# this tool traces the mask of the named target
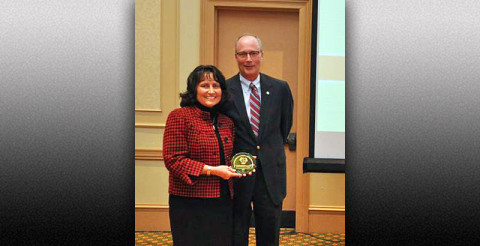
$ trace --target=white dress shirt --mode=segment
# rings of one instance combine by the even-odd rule
[[[250,97],[251,89],[250,87],[251,81],[250,81],[246,79],[240,74],[240,80],[242,88],[245,104],[248,117],[249,121],[251,116],[250,109]],[[254,79],[253,83],[257,89],[258,94],[260,98],[260,103],[261,101],[261,97],[260,78],[260,73],[255,80]]]

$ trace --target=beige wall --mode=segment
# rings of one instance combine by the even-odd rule
[[[317,207],[334,207],[345,208],[345,174],[333,173],[311,173],[310,176],[310,205]]]
[[[179,93],[185,90],[187,76],[199,62],[200,1],[184,0],[135,0],[135,7],[135,153],[135,213],[136,219],[135,230],[169,230],[168,215],[168,172],[164,166],[161,154],[163,134],[166,118],[169,112],[175,108],[179,107]]]
[[[166,117],[170,111],[179,106],[179,92],[186,90],[186,77],[200,61],[200,23],[201,1],[181,0],[135,0],[135,7],[135,153],[135,202],[136,230],[169,230],[168,215],[168,173],[164,166],[161,154],[162,140]],[[319,231],[344,232],[341,225],[342,219],[344,224],[345,194],[345,174],[310,174],[309,224],[312,231]]]
[[[345,233],[345,173],[310,173],[310,190],[309,215],[309,231],[320,232],[328,232]]]

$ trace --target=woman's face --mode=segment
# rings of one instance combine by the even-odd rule
[[[222,94],[222,91],[219,83],[213,79],[213,74],[209,73],[211,74],[206,74],[202,79],[197,85],[196,91],[197,96],[196,97],[197,101],[202,105],[208,108],[212,108],[220,102]]]

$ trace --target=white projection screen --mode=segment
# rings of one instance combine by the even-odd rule
[[[314,2],[312,30],[313,34],[312,47],[312,64],[311,99],[310,146],[310,155],[308,159],[313,163],[325,164],[326,163],[339,163],[344,164],[345,156],[345,0],[319,0]]]

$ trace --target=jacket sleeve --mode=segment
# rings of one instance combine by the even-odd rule
[[[286,82],[284,82],[283,85],[283,96],[282,105],[281,126],[280,124],[282,134],[283,144],[286,144],[286,140],[289,133],[291,129],[293,122],[293,110],[294,104],[293,99],[290,88]]]
[[[163,142],[163,153],[165,165],[171,174],[177,177],[187,184],[192,185],[195,183],[191,176],[200,176],[205,164],[203,163],[189,158],[189,153],[187,141],[188,128],[186,118],[187,116],[183,115],[180,110],[176,109],[170,113],[167,119]]]

